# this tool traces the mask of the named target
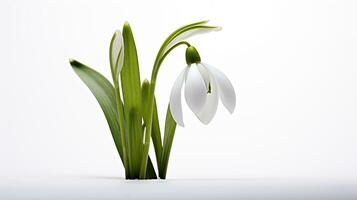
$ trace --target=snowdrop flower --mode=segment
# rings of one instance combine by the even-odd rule
[[[202,123],[207,124],[212,120],[216,112],[218,104],[218,99],[220,98],[223,104],[230,113],[234,112],[236,101],[236,97],[234,89],[231,83],[225,75],[221,71],[214,67],[204,63],[202,63],[199,55],[196,49],[192,45],[186,49],[186,61],[188,65],[180,74],[175,81],[171,91],[170,102],[170,109],[173,117],[177,124],[184,126],[182,109],[181,98],[181,93],[182,87],[185,83],[184,92],[186,101],[189,107]]]

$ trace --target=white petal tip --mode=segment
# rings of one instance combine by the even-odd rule
[[[229,108],[230,107],[226,107],[230,114],[233,114],[234,111],[236,106],[234,102],[234,105]]]
[[[205,125],[207,125],[211,122],[209,121],[204,121],[206,122],[200,121]]]
[[[233,113],[235,109],[235,105],[236,104],[232,105],[223,104],[225,108],[229,111],[230,114],[234,114]]]
[[[199,117],[198,118],[202,124],[207,125],[213,120],[213,117],[209,118],[203,119]]]
[[[177,116],[172,114],[172,115],[173,118],[176,123],[177,124],[182,127],[184,127],[184,123],[182,119],[182,115],[180,116],[181,115]],[[171,112],[172,113],[172,109]]]
[[[234,113],[234,109],[228,111],[230,112],[228,113],[233,114]]]

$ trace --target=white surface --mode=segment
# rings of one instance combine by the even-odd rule
[[[74,73],[68,63],[70,57],[85,63],[109,77],[108,47],[113,32],[127,20],[131,23],[137,45],[143,78],[148,78],[156,52],[166,36],[176,28],[184,24],[205,19],[212,19],[211,24],[223,26],[223,31],[193,38],[189,41],[197,47],[203,61],[220,69],[230,78],[237,92],[237,107],[235,113],[230,116],[220,103],[216,117],[208,126],[202,125],[184,105],[185,128],[177,128],[168,171],[168,178],[243,178],[322,177],[327,179],[340,178],[357,179],[357,115],[357,58],[357,44],[357,1],[209,1],[80,1],[36,1],[1,1],[0,6],[1,35],[0,40],[1,69],[0,78],[0,182],[15,183],[30,176],[68,174],[89,174],[95,176],[123,176],[123,171],[105,120],[100,108],[90,92]],[[161,121],[163,121],[172,84],[185,63],[183,48],[176,51],[163,65],[159,75],[157,91]]]
[[[228,200],[232,199],[273,200],[293,200],[297,199],[310,200],[315,200],[319,199],[328,200],[355,200],[357,197],[356,182],[337,181],[331,182],[324,182],[320,180],[296,180],[292,181],[272,179],[184,179],[141,181],[126,181],[120,178],[115,177],[77,176],[45,177],[28,178],[15,185],[8,184],[0,188],[0,198],[8,200],[17,199],[121,199],[143,199],[164,200],[171,199],[175,200],[188,199],[203,199],[207,200],[216,199],[221,199]]]

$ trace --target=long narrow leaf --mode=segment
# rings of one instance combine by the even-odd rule
[[[176,30],[168,36],[162,45],[158,53],[158,56],[162,56],[165,52],[166,49],[167,51],[167,47],[172,40],[176,37],[177,37],[177,34],[181,31],[194,26],[198,25],[202,25],[207,23],[208,22],[206,19],[205,21],[201,21],[189,24],[181,27]]]
[[[70,59],[70,63],[72,67],[76,73],[87,86],[93,94],[97,100],[100,105],[105,116],[111,132],[113,138],[121,159],[123,162],[122,147],[120,137],[120,131],[118,123],[118,115],[116,111],[116,106],[114,88],[112,84],[103,76],[99,73],[92,69],[75,60]]]
[[[168,105],[167,111],[165,125],[165,131],[162,156],[161,162],[161,166],[159,170],[159,174],[160,178],[165,179],[166,177],[167,170],[170,154],[173,141],[176,127],[176,123],[172,116],[169,106]]]
[[[141,84],[140,77],[138,60],[135,42],[131,29],[128,23],[126,23],[123,28],[123,37],[125,49],[124,47],[124,64],[121,73],[120,72],[121,77],[122,89],[125,107],[128,111],[133,108],[134,108],[141,112]]]
[[[148,164],[146,174],[146,179],[157,179],[157,176],[155,172],[154,167],[150,158],[150,155],[148,158]]]
[[[160,160],[161,162],[160,158],[162,157],[162,149],[163,149],[161,137],[159,121],[157,110],[156,99],[154,99],[153,119],[152,123],[152,129],[151,138],[152,138],[155,151],[156,158],[157,160],[157,165],[159,169],[161,165]]]
[[[142,146],[143,136],[142,138],[143,134],[142,126],[137,126],[137,124],[141,124],[141,117],[137,115],[137,112],[133,109],[132,109],[129,114],[129,120],[127,120],[129,125],[129,129],[127,129],[128,133],[127,132],[128,138],[128,144],[130,156],[131,156],[129,160],[129,165],[131,169],[130,174],[131,178],[138,178],[139,176],[141,162],[141,158],[143,145]]]
[[[141,90],[140,74],[139,71],[139,67],[136,48],[134,38],[130,27],[128,23],[125,23],[123,27],[123,34],[122,32],[124,43],[124,62],[122,70],[120,74],[121,78],[123,99],[124,99],[124,111],[126,120],[127,134],[126,132],[127,137],[129,153],[128,159],[130,168],[131,177],[134,178],[139,177],[141,157],[142,157],[142,149],[143,143],[142,136],[143,138],[142,125]]]
[[[213,26],[195,25],[194,25],[181,30],[177,32],[173,38],[172,39],[171,38],[169,43],[165,49],[165,52],[170,48],[179,42],[189,38],[195,35],[207,33],[214,31],[217,31],[221,29],[220,27]]]
[[[213,31],[220,30],[220,27],[212,26],[208,26],[204,25],[209,21],[200,21],[198,22],[189,24],[181,27],[176,30],[168,36],[162,45],[158,53],[158,57],[160,58],[161,56],[167,52],[167,50],[179,42],[198,34],[207,33]]]
[[[72,67],[76,73],[87,86],[93,94],[97,100],[101,107],[105,116],[111,132],[115,144],[119,154],[123,163],[122,156],[122,151],[118,121],[117,119],[118,115],[116,111],[116,105],[114,89],[113,85],[103,76],[99,73],[92,69],[75,60],[71,59],[70,63]],[[147,178],[156,179],[157,177],[152,163],[150,157],[149,158],[147,172]]]

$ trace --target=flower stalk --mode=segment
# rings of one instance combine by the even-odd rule
[[[150,144],[151,132],[152,128],[152,124],[154,101],[154,95],[156,83],[156,81],[159,69],[162,63],[166,57],[172,50],[181,45],[187,45],[189,48],[190,44],[189,43],[185,41],[180,41],[182,42],[179,42],[173,46],[161,57],[158,55],[156,58],[155,63],[157,63],[157,65],[153,67],[151,82],[149,88],[149,99],[148,106],[149,104],[148,117],[149,115],[145,136],[145,140],[143,154],[142,162],[141,163],[140,178],[143,179],[145,178],[145,171],[146,173],[148,155]]]
[[[125,172],[126,177],[129,177],[128,158],[127,157],[127,150],[125,140],[126,142],[125,134],[124,123],[123,121],[124,117],[122,101],[120,96],[119,89],[118,81],[117,80],[113,80],[114,84],[115,94],[117,107],[117,111],[119,116],[118,122],[119,121],[120,134],[123,152],[123,160]]]

